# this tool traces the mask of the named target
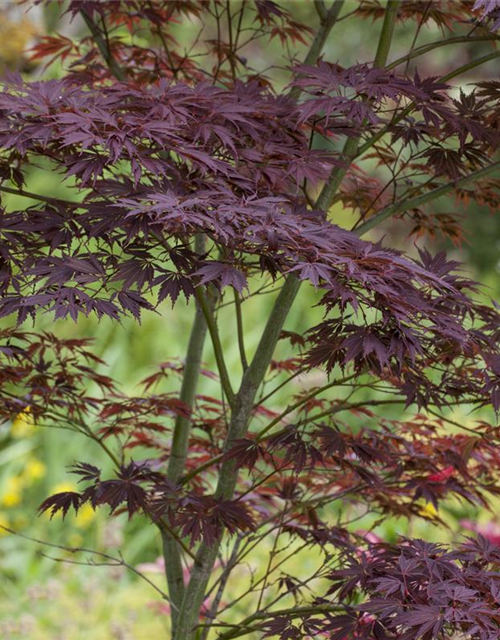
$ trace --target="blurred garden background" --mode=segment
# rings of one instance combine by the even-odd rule
[[[8,639],[57,640],[130,640],[162,637],[166,624],[165,605],[146,582],[124,567],[96,566],[101,560],[83,552],[72,559],[84,564],[67,563],[68,554],[0,529],[0,637]],[[126,563],[139,569],[153,581],[164,584],[157,530],[138,519],[129,524],[125,513],[110,520],[87,505],[75,516],[70,515],[63,529],[59,518],[37,517],[37,508],[48,495],[76,486],[64,468],[77,460],[89,460],[108,470],[110,465],[95,444],[73,433],[41,428],[33,423],[28,409],[11,422],[0,425],[0,525],[30,538],[67,546],[91,548],[117,557],[121,549]],[[193,311],[192,305],[178,305],[173,312],[167,302],[157,313],[145,314],[141,324],[127,319],[120,324],[104,319],[54,323],[51,317],[38,319],[36,329],[52,331],[62,337],[92,337],[95,353],[107,363],[102,371],[120,381],[124,392],[138,392],[140,381],[157,370],[163,361],[183,357]],[[62,71],[58,63],[46,68],[39,64],[31,49],[42,37],[57,32],[72,38],[85,37],[86,26],[77,19],[70,23],[57,1],[42,9],[34,3],[1,2],[0,7],[0,73],[19,72],[30,79],[57,77]],[[486,205],[468,212],[464,241],[445,245],[439,236],[434,239],[407,238],[404,225],[394,222],[373,234],[373,240],[385,235],[407,249],[414,243],[427,244],[434,251],[444,248],[464,264],[464,269],[484,285],[484,295],[496,299],[500,293],[500,217]],[[391,541],[403,533],[431,540],[453,540],[470,530],[480,529],[500,544],[500,521],[495,513],[480,512],[465,504],[449,502],[440,509],[440,516],[447,525],[420,522],[408,525],[393,519],[376,525],[374,534]],[[336,30],[326,47],[326,59],[363,60],[372,58],[377,29],[371,42],[364,29],[357,31],[355,21],[349,28]],[[50,173],[33,170],[25,189],[42,194],[77,197],[70,182],[62,183],[59,175]],[[297,333],[314,324],[314,291],[303,288],[290,317],[287,328]],[[287,62],[276,41],[276,65],[271,69],[256,45],[251,65],[286,81],[286,74],[278,66]],[[418,67],[421,76],[442,73],[446,52],[420,57]],[[224,331],[224,314],[220,319],[226,352],[234,354],[227,364],[239,373],[238,347],[232,330]],[[443,218],[449,217],[450,225],[468,203],[442,200],[436,205]],[[247,317],[261,317],[271,301],[263,294],[247,302]],[[302,0],[291,3],[305,23],[317,20],[312,1]],[[453,65],[466,64],[468,55],[488,52],[488,44],[477,43],[476,51],[454,49]],[[442,35],[437,25],[423,27],[419,42],[435,41]],[[398,32],[402,52],[414,34],[415,26],[410,22]],[[3,206],[19,208],[32,204],[29,199],[2,195]],[[480,67],[481,78],[498,77],[498,59]],[[259,571],[258,551],[241,570],[243,583],[251,570]],[[481,419],[481,415],[463,410],[455,418],[464,425]],[[336,223],[348,225],[351,212],[336,204]],[[248,347],[255,346],[259,335],[252,335],[249,322]],[[207,371],[215,368],[208,348],[205,355]],[[318,381],[298,377],[297,386],[314,384]],[[214,382],[208,375],[203,382],[207,394]],[[180,382],[175,378],[165,383],[173,389]],[[472,79],[465,74],[460,79],[464,86]],[[184,37],[180,27],[175,36],[179,41]],[[373,524],[359,521],[359,529]],[[293,560],[285,568],[293,574]],[[194,22],[181,28],[197,29]],[[4,318],[2,327],[13,322]],[[393,54],[399,53],[396,39]],[[274,398],[279,407],[279,394]]]

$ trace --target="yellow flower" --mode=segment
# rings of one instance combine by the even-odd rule
[[[46,472],[46,467],[43,462],[42,462],[36,458],[31,458],[27,462],[22,475],[23,480],[28,484],[31,484],[44,477]]]
[[[79,509],[78,513],[75,518],[75,523],[78,528],[84,528],[88,527],[90,523],[91,523],[95,516],[95,512],[90,504],[86,503]]]
[[[48,495],[54,495],[59,493],[76,491],[75,485],[69,482],[62,482],[55,485],[52,489]],[[52,516],[50,509],[41,514],[42,517],[46,517],[48,519],[54,519],[62,518],[62,512],[60,511]]]
[[[0,513],[0,536],[4,536],[9,535],[9,533],[3,529],[1,527],[10,527],[10,523],[8,517]]]
[[[68,492],[73,492],[77,490],[74,484],[70,482],[61,482],[54,486],[51,492],[51,496],[52,495],[59,493]]]
[[[5,14],[1,16],[0,27],[0,60],[10,68],[18,64],[37,31],[36,27],[32,21],[24,17],[20,20],[9,19]]]
[[[6,482],[1,502],[2,506],[10,508],[17,506],[21,503],[22,495],[23,482],[21,477],[9,477]]]
[[[74,533],[68,537],[68,542],[69,546],[74,547],[80,547],[83,543],[84,539],[83,538],[80,534],[76,533]]]
[[[11,435],[15,438],[19,438],[31,436],[35,430],[35,424],[33,415],[31,413],[31,409],[28,405],[25,410],[20,413],[16,416],[12,422],[11,429]]]
[[[27,528],[30,523],[30,519],[25,514],[17,512],[13,517],[13,528],[18,531]]]
[[[420,510],[420,514],[424,516],[430,517],[434,517],[438,516],[438,512],[434,505],[433,504],[429,502],[422,506]]]

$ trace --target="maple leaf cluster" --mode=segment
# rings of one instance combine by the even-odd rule
[[[123,452],[139,447],[149,449],[155,456],[139,463],[121,463],[114,477],[103,481],[99,468],[82,461],[71,468],[88,486],[81,492],[65,492],[49,497],[40,509],[66,515],[70,508],[76,511],[86,502],[96,508],[108,505],[112,513],[127,510],[129,517],[142,512],[155,523],[164,518],[193,541],[215,540],[222,531],[256,530],[270,519],[277,518],[286,499],[289,519],[284,527],[288,535],[314,544],[329,545],[338,533],[321,516],[321,509],[330,502],[348,497],[378,513],[409,517],[422,515],[422,499],[438,508],[442,501],[454,495],[473,505],[488,505],[487,494],[497,495],[500,464],[498,427],[481,422],[473,435],[447,432],[445,422],[420,415],[408,421],[382,419],[368,408],[370,402],[352,403],[311,398],[312,392],[296,397],[300,407],[296,422],[271,433],[255,431],[225,452],[225,409],[221,402],[199,395],[193,412],[173,394],[150,394],[127,398],[111,379],[95,372],[96,359],[85,340],[61,340],[50,334],[39,335],[16,330],[3,331],[0,346],[2,375],[0,379],[1,417],[9,420],[28,406],[38,424],[51,424],[81,432],[101,444],[112,438],[118,441]],[[172,426],[179,415],[190,417],[196,434],[191,438],[191,456],[181,485],[171,484],[162,468],[170,454]],[[214,499],[209,492],[218,466],[225,459],[231,459],[247,471],[241,485],[241,495],[231,501]],[[148,389],[166,375],[179,375],[179,365],[165,363],[159,372],[143,381]],[[276,416],[262,405],[255,405],[255,416]],[[87,390],[92,384],[102,390],[89,396]],[[349,415],[357,417],[358,427],[352,427]],[[275,471],[266,479],[269,467]],[[367,424],[361,429],[359,417]]]
[[[15,156],[21,165],[45,154],[66,177],[75,176],[81,189],[88,190],[82,203],[55,202],[18,212],[5,212],[2,218],[2,271],[0,315],[17,312],[20,323],[39,309],[52,309],[56,318],[77,318],[80,313],[117,318],[125,311],[140,319],[141,310],[154,308],[149,294],[155,292],[159,303],[168,296],[174,303],[182,292],[188,299],[198,287],[210,285],[244,291],[250,276],[294,274],[324,291],[322,305],[336,316],[313,331],[312,363],[332,365],[354,360],[358,368],[367,365],[378,373],[385,369],[400,377],[410,399],[424,400],[422,368],[444,356],[447,363],[480,355],[487,364],[496,356],[497,322],[494,310],[476,304],[466,293],[475,285],[454,274],[457,264],[423,253],[417,262],[331,224],[321,211],[310,210],[295,192],[302,180],[324,177],[328,161],[323,152],[309,151],[304,122],[304,107],[309,111],[309,99],[295,109],[287,99],[276,98],[255,84],[238,85],[232,90],[218,89],[202,83],[193,87],[161,81],[154,88],[116,85],[88,90],[65,80],[26,84],[13,78],[0,98],[0,141],[9,164]],[[428,121],[439,117],[440,135],[475,136],[480,145],[492,143],[489,129],[480,124],[459,126],[462,120],[439,100],[434,114],[431,100],[424,105]],[[394,97],[409,83],[352,69],[349,83],[371,99]],[[211,250],[202,255],[193,253],[185,238],[202,232],[212,241]],[[370,309],[380,313],[380,321],[357,326],[346,322],[345,316]],[[321,81],[336,86],[338,74],[319,66]],[[223,247],[224,260],[212,255]],[[369,117],[362,111],[359,124]]]
[[[327,597],[319,598],[312,604],[310,613],[277,616],[262,625],[266,637],[278,637],[288,640],[299,640],[305,637],[326,637],[336,640],[347,637],[380,639],[399,637],[409,639],[442,637],[458,630],[466,636],[473,638],[496,637],[498,628],[499,576],[497,569],[500,558],[499,549],[483,538],[467,540],[453,553],[439,545],[417,540],[402,540],[398,546],[384,544],[372,545],[369,551],[356,554],[347,547],[343,559],[345,568],[333,570],[327,578],[333,582],[328,595],[336,593],[345,605],[335,608]],[[369,597],[362,605],[349,601],[358,586]]]

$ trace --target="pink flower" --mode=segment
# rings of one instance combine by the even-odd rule
[[[470,520],[461,520],[460,523],[463,528],[478,533],[488,540],[493,544],[500,547],[500,524],[496,522],[491,521],[483,525],[477,523]]]

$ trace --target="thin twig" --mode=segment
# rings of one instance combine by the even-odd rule
[[[353,375],[332,382],[316,389],[305,396],[300,398],[298,401],[293,404],[288,406],[281,414],[274,419],[263,429],[259,433],[257,437],[257,441],[260,441],[269,430],[281,421],[288,415],[297,409],[325,391],[356,378],[359,374],[351,374]]]
[[[100,564],[109,564],[112,566],[123,566],[134,573],[146,582],[161,595],[164,600],[170,602],[168,595],[164,592],[147,577],[130,564],[126,563],[121,555],[117,558],[106,553],[95,550],[82,547],[71,547],[57,544],[35,538],[19,532],[0,524],[0,529],[13,535],[38,544],[67,552],[72,554],[79,553],[88,553],[102,558],[110,562]],[[64,562],[64,559],[50,558],[56,561]],[[94,566],[99,566],[96,562]]]
[[[4,192],[18,196],[36,200],[50,204],[56,204],[67,205],[81,208],[85,205],[79,202],[66,200],[58,198],[46,196],[23,190],[19,189],[15,189],[1,185],[0,186],[0,192]]]
[[[417,208],[453,191],[457,188],[464,186],[476,180],[486,177],[500,169],[500,160],[467,175],[452,182],[447,183],[428,192],[410,199],[395,203],[381,210],[366,221],[355,230],[356,235],[362,235],[373,228],[379,225],[382,221],[399,213]]]
[[[218,640],[231,640],[248,634],[255,630],[259,629],[261,625],[255,626],[249,626],[256,622],[263,621],[277,617],[285,616],[290,619],[303,617],[309,615],[317,615],[323,613],[337,612],[344,609],[341,604],[315,604],[278,610],[271,612],[258,612],[246,618],[238,624],[236,630],[226,632],[220,635]]]

